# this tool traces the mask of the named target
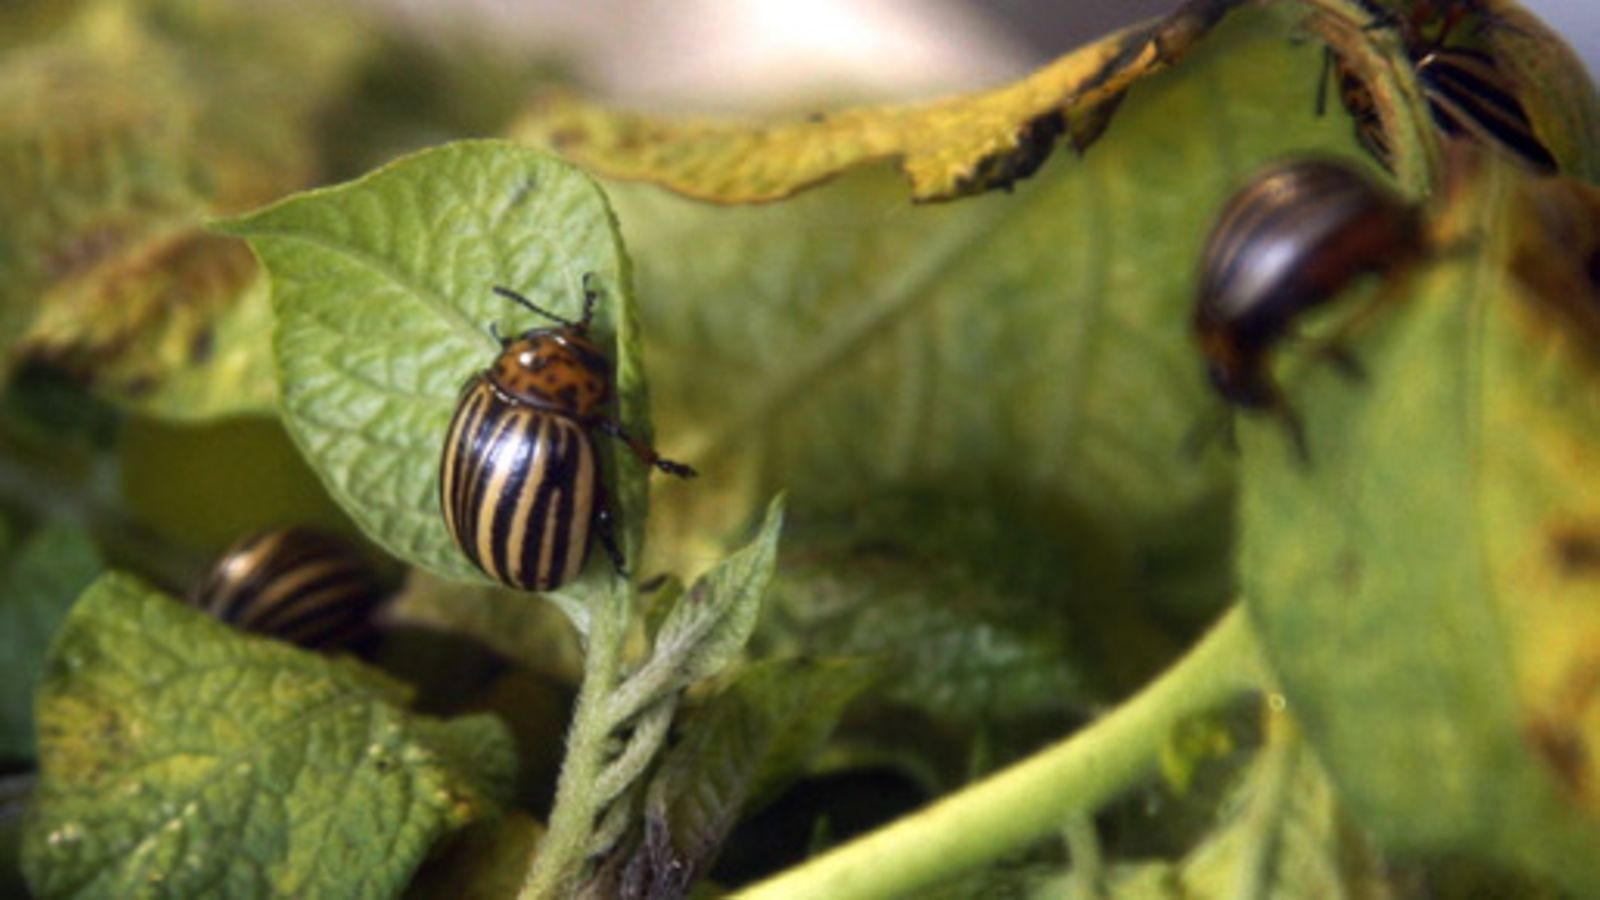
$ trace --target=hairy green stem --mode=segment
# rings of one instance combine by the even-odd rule
[[[1235,608],[1185,657],[1136,696],[1080,732],[1022,762],[906,818],[746,890],[737,896],[751,900],[826,897],[835,900],[914,895],[918,890],[1001,857],[1059,829],[1065,817],[1092,812],[1149,776],[1155,768],[1170,728],[1184,718],[1213,708],[1260,684],[1262,676],[1249,625],[1241,608]]]
[[[596,820],[604,804],[596,791],[597,781],[607,762],[607,749],[614,721],[609,715],[608,698],[619,677],[622,650],[627,634],[631,604],[627,587],[617,580],[592,609],[582,680],[548,830],[540,842],[518,900],[543,900],[570,894],[585,862]]]
[[[675,699],[662,701],[642,714],[622,752],[607,764],[597,777],[594,791],[598,805],[609,804],[620,795],[638,778],[653,759],[665,740],[677,705]]]

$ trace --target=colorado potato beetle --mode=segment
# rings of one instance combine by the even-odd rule
[[[288,528],[257,533],[235,543],[223,553],[192,596],[194,604],[219,619],[245,630],[272,636],[313,649],[349,648],[371,634],[371,615],[385,598],[386,591],[375,573],[359,555],[337,538],[305,528]]]
[[[1489,29],[1500,27],[1479,0],[1419,0],[1404,17],[1387,10],[1375,9],[1371,28],[1396,27],[1432,120],[1443,134],[1502,149],[1534,170],[1548,173],[1557,170],[1557,161],[1541,141],[1516,93],[1516,86],[1482,39]],[[1392,169],[1387,139],[1369,86],[1344,61],[1330,50],[1330,62],[1337,74],[1340,99],[1352,117],[1361,143],[1387,168]],[[1464,22],[1475,31],[1466,44],[1456,39]]]
[[[1425,247],[1424,229],[1417,209],[1355,167],[1329,159],[1311,158],[1281,162],[1255,175],[1226,202],[1204,249],[1193,323],[1213,386],[1225,400],[1243,409],[1275,412],[1285,420],[1303,452],[1298,423],[1269,373],[1269,353],[1301,314],[1332,299],[1358,276],[1368,272],[1383,273],[1418,257]]]
[[[586,563],[592,534],[600,539],[620,573],[624,563],[612,531],[612,518],[601,477],[601,463],[589,432],[595,429],[622,440],[642,462],[675,476],[693,477],[691,467],[659,457],[647,443],[627,434],[620,422],[605,411],[612,392],[610,361],[587,336],[598,295],[585,278],[583,316],[575,322],[553,314],[508,288],[494,286],[495,293],[559,324],[532,329],[513,339],[500,338],[501,351],[490,367],[471,377],[462,390],[443,448],[440,467],[440,501],[447,527],[459,549],[489,578],[519,590],[549,591],[574,579]]]

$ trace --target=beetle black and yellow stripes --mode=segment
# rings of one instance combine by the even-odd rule
[[[1363,3],[1374,18],[1366,29],[1395,27],[1429,115],[1439,133],[1501,150],[1542,174],[1557,171],[1558,161],[1543,142],[1518,95],[1519,84],[1496,57],[1495,36],[1505,26],[1481,0],[1416,0],[1404,14]],[[1358,137],[1373,156],[1392,170],[1390,143],[1369,86],[1338,56],[1331,58],[1338,72],[1341,99],[1355,122]]]
[[[589,545],[592,515],[599,491],[599,465],[595,447],[586,429],[575,419],[524,403],[502,393],[487,376],[480,375],[467,386],[451,426],[441,467],[441,502],[449,529],[468,558],[495,581],[528,590],[545,591],[571,580],[584,566]]]
[[[1524,108],[1491,55],[1485,51],[1467,48],[1441,48],[1426,53],[1415,63],[1417,77],[1435,124],[1448,135],[1468,137],[1480,143],[1504,148],[1538,172],[1555,172],[1557,161],[1540,140]]]
[[[596,428],[621,439],[643,463],[684,478],[696,474],[687,466],[661,458],[645,441],[630,436],[618,421],[603,412],[611,396],[611,364],[587,334],[597,296],[586,277],[583,317],[575,322],[551,314],[511,290],[496,286],[495,292],[561,324],[556,327],[532,329],[514,339],[501,341],[501,351],[488,368],[472,376],[461,392],[442,450],[439,479],[440,502],[447,528],[460,551],[488,577],[504,585],[527,591],[549,591],[573,580],[585,565],[592,536],[599,537],[620,573],[624,563],[611,531],[611,518],[591,430]]]
[[[364,560],[339,539],[306,528],[286,528],[251,535],[226,549],[193,595],[195,604],[215,617],[240,628],[316,649],[348,648],[371,633],[371,615],[386,597],[382,584]]]

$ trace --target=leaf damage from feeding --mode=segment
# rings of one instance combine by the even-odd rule
[[[1190,0],[1166,18],[1128,28],[1066,55],[1024,79],[998,88],[921,104],[854,108],[772,125],[669,119],[605,109],[567,94],[549,93],[513,130],[513,137],[551,147],[587,168],[612,178],[652,182],[690,197],[727,204],[758,203],[781,199],[849,170],[878,161],[896,159],[909,180],[915,201],[941,201],[1009,187],[1034,173],[1052,151],[1060,135],[1069,130],[1080,153],[1102,133],[1118,100],[1131,85],[1180,61],[1239,0]]]

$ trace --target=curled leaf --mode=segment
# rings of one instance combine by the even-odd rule
[[[1053,150],[1058,137],[1080,116],[1106,116],[1129,86],[1178,62],[1238,0],[1191,0],[1163,20],[1131,27],[1065,56],[1023,80],[993,90],[917,105],[850,109],[768,126],[674,120],[604,110],[567,95],[550,95],[512,131],[518,139],[548,145],[586,167],[612,178],[650,181],[691,197],[723,203],[753,203],[779,199],[852,169],[880,160],[898,160],[918,201],[946,200],[1009,186],[1033,174]],[[1098,128],[1073,127],[1079,150]]]

